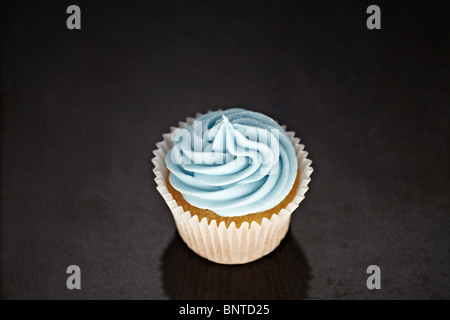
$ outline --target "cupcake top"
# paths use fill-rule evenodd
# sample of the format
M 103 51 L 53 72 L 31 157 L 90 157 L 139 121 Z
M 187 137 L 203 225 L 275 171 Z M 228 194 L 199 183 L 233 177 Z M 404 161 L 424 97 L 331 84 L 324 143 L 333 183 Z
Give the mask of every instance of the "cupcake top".
M 274 207 L 278 204 L 288 195 L 294 184 L 297 175 L 298 165 L 295 151 L 291 142 L 285 131 L 273 119 L 260 113 L 237 108 L 227 110 L 211 112 L 197 118 L 192 125 L 185 128 L 175 130 L 172 136 L 173 148 L 167 153 L 166 160 L 167 167 L 170 172 L 169 179 L 171 185 L 182 194 L 186 201 L 199 208 L 208 209 L 222 216 L 238 216 L 265 211 Z

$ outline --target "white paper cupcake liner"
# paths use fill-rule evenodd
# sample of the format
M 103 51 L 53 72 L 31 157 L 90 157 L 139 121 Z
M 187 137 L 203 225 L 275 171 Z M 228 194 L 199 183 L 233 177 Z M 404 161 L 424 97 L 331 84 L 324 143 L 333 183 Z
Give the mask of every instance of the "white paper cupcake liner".
M 201 256 L 213 262 L 224 264 L 241 264 L 253 261 L 260 258 L 274 250 L 285 236 L 288 230 L 291 215 L 305 196 L 313 169 L 311 165 L 312 161 L 306 158 L 308 154 L 304 149 L 304 145 L 300 144 L 300 139 L 295 137 L 295 132 L 286 132 L 295 149 L 299 165 L 300 181 L 294 200 L 277 214 L 273 214 L 270 220 L 266 218 L 262 219 L 261 225 L 253 221 L 249 227 L 249 222 L 243 222 L 238 229 L 233 221 L 227 229 L 224 221 L 217 225 L 216 219 L 209 223 L 205 217 L 200 222 L 197 215 L 191 216 L 190 211 L 185 211 L 173 198 L 167 188 L 166 179 L 168 172 L 165 162 L 166 155 L 172 146 L 171 136 L 176 127 L 171 127 L 171 133 L 163 134 L 163 140 L 156 144 L 157 149 L 153 151 L 155 156 L 152 160 L 155 166 L 153 170 L 158 190 L 166 202 L 171 211 L 175 221 L 177 229 L 181 237 L 188 247 Z M 184 128 L 194 122 L 202 114 L 197 114 L 196 118 L 187 117 L 186 122 L 179 122 L 179 128 Z

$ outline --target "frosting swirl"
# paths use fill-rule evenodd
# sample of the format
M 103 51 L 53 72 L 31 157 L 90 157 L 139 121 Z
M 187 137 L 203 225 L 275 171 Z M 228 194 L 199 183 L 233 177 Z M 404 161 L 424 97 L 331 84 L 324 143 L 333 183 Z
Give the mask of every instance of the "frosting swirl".
M 172 136 L 174 144 L 172 149 L 167 153 L 166 160 L 167 167 L 170 172 L 169 179 L 171 185 L 182 194 L 186 201 L 199 208 L 208 209 L 222 216 L 239 216 L 263 211 L 273 208 L 283 200 L 289 193 L 296 179 L 298 165 L 295 151 L 291 142 L 285 131 L 273 119 L 260 113 L 237 108 L 224 111 L 217 111 L 208 113 L 195 120 L 193 124 L 183 129 L 176 129 Z

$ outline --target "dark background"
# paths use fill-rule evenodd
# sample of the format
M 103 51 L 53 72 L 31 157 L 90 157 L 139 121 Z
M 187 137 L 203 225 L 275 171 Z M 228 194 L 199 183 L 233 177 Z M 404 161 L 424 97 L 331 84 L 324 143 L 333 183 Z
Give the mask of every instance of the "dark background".
M 438 1 L 374 1 L 209 1 L 205 2 L 135 1 L 46 1 L 1 3 L 1 268 L 1 297 L 5 299 L 110 299 L 230 298 L 321 299 L 450 299 L 449 108 L 449 38 L 448 7 Z M 151 165 L 152 150 L 169 127 L 199 112 L 239 105 L 266 114 L 295 131 L 307 148 L 315 170 L 306 198 L 292 217 L 290 233 L 275 252 L 258 261 L 242 266 L 215 265 L 190 252 L 177 235 L 171 213 L 155 187 Z M 366 9 L 371 3 L 381 6 L 381 30 L 366 29 Z M 66 289 L 66 268 L 73 263 L 81 267 L 81 290 Z M 366 289 L 366 268 L 373 263 L 381 267 L 381 290 Z M 77 3 L 81 9 L 81 30 L 66 29 L 66 7 Z

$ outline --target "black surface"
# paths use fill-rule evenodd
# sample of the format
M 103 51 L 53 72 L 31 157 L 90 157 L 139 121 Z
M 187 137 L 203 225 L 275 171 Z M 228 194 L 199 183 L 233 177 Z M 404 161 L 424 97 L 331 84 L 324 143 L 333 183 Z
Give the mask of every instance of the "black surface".
M 82 30 L 69 31 L 66 27 L 68 1 L 2 3 L 1 8 L 2 144 L 1 155 L 1 297 L 10 299 L 29 298 L 52 299 L 136 298 L 159 299 L 179 298 L 376 299 L 450 299 L 449 132 L 449 36 L 448 11 L 443 2 L 379 1 L 255 2 L 151 2 L 143 1 L 111 2 L 77 1 L 82 13 Z M 270 115 L 299 135 L 309 152 L 315 169 L 307 196 L 293 216 L 289 235 L 272 255 L 245 266 L 221 266 L 205 261 L 188 250 L 177 235 L 169 209 L 155 188 L 150 158 L 155 145 L 170 126 L 201 111 L 240 105 Z M 66 289 L 66 268 L 73 263 L 81 267 L 82 290 Z M 382 12 L 382 30 L 366 29 L 367 5 L 378 4 Z M 366 268 L 373 264 L 380 265 L 382 290 L 368 291 Z

